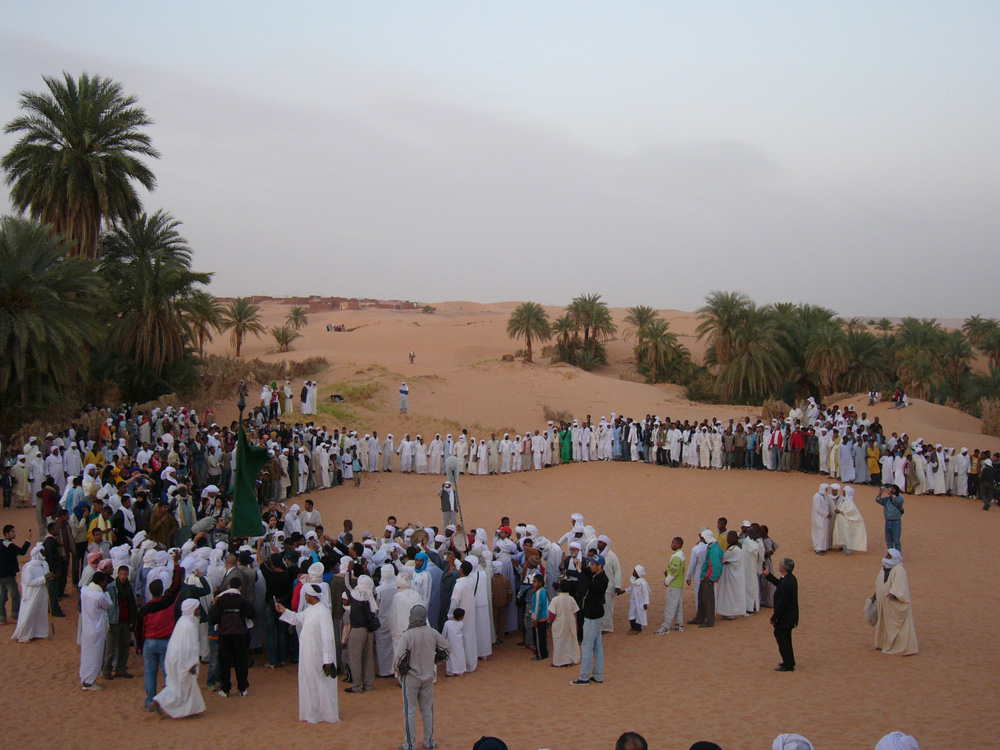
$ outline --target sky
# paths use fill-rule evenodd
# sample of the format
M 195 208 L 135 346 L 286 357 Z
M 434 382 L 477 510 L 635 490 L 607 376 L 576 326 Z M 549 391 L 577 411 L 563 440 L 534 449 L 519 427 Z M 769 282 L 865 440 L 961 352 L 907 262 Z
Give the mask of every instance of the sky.
M 598 292 L 611 304 L 695 310 L 712 289 L 742 290 L 760 303 L 784 301 L 820 303 L 848 316 L 999 316 L 1000 120 L 999 2 L 560 2 L 91 3 L 0 0 L 0 123 L 18 116 L 20 92 L 44 89 L 43 75 L 86 72 L 118 79 L 151 116 L 157 189 L 141 196 L 148 212 L 163 208 L 181 221 L 198 269 L 215 273 L 210 292 L 226 296 L 241 294 L 366 296 L 418 300 L 534 301 L 563 305 L 577 294 Z M 0 183 L 0 212 L 11 212 L 6 186 Z M 0 133 L 0 153 L 6 153 L 16 137 Z

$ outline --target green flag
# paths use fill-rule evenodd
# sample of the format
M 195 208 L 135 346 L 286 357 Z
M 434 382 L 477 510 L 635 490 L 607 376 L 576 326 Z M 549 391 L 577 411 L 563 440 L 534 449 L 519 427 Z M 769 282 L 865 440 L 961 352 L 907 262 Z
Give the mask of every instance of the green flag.
M 241 424 L 238 432 L 232 512 L 231 537 L 238 538 L 261 536 L 265 533 L 260 509 L 258 505 L 255 484 L 260 470 L 270 460 L 270 455 L 266 448 L 251 446 L 247 443 L 245 431 Z

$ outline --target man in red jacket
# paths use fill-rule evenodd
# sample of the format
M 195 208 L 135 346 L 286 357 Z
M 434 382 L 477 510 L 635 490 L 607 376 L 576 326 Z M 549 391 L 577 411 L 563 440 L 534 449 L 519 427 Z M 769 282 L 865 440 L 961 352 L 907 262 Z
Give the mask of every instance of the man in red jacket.
M 163 592 L 162 581 L 154 580 L 148 585 L 152 599 L 140 608 L 135 632 L 137 652 L 143 656 L 144 668 L 145 706 L 147 711 L 155 710 L 151 705 L 157 692 L 157 671 L 162 670 L 166 681 L 165 660 L 168 642 L 175 626 L 174 606 L 183 578 L 183 570 L 179 565 L 175 556 L 172 584 L 167 592 Z
M 805 438 L 800 427 L 796 425 L 790 438 L 791 460 L 791 470 L 800 472 L 802 464 L 802 458 L 805 448 Z

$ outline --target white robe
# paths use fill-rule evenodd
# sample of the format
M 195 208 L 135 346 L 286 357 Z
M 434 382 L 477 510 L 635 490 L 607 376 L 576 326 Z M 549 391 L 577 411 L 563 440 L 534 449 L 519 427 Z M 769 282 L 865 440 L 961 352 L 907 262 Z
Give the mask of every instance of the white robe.
M 165 713 L 172 718 L 181 718 L 202 713 L 206 708 L 197 678 L 200 652 L 199 643 L 199 622 L 197 616 L 183 615 L 176 623 L 168 643 L 164 664 L 164 668 L 166 676 L 164 689 L 153 699 Z M 191 673 L 193 667 L 195 672 Z
M 602 632 L 614 632 L 613 618 L 615 605 L 615 589 L 620 589 L 622 582 L 621 568 L 619 560 L 615 552 L 611 551 L 609 546 L 601 553 L 605 558 L 604 571 L 609 581 L 605 597 L 605 614 L 602 624 Z
M 102 671 L 104 652 L 108 626 L 106 611 L 111 608 L 112 603 L 109 595 L 95 584 L 91 583 L 81 591 L 81 612 L 80 616 L 81 628 L 80 636 L 81 658 L 79 675 L 82 683 L 91 684 L 95 682 Z
M 643 578 L 633 581 L 626 591 L 630 596 L 628 618 L 641 626 L 646 626 L 648 623 L 648 613 L 647 609 L 650 599 L 650 594 L 648 582 Z
M 336 664 L 333 622 L 330 610 L 323 602 L 309 607 L 301 614 L 287 610 L 279 617 L 282 621 L 301 628 L 299 639 L 298 685 L 299 697 L 299 720 L 311 723 L 339 721 L 336 677 L 327 677 L 323 671 L 324 664 Z
M 420 593 L 411 588 L 399 588 L 393 597 L 391 608 L 388 614 L 388 619 L 394 651 L 400 637 L 409 625 L 409 614 L 412 607 L 424 604 Z M 397 578 L 397 587 L 400 579 Z
M 513 450 L 513 442 L 506 438 L 500 442 L 500 456 L 501 458 L 500 473 L 507 474 L 511 473 Z
M 470 574 L 469 578 L 476 578 L 473 584 L 474 590 L 476 625 L 476 634 L 477 654 L 478 658 L 486 658 L 492 654 L 492 604 L 489 592 L 488 577 L 485 571 L 481 569 L 476 569 Z
M 834 547 L 841 546 L 854 551 L 867 552 L 867 535 L 864 520 L 853 499 L 843 497 L 838 507 L 841 512 L 837 514 L 833 534 L 833 543 Z
M 415 442 L 413 446 L 414 457 L 413 464 L 414 471 L 418 474 L 428 474 L 428 456 L 426 444 Z
M 393 650 L 393 642 L 391 629 L 388 622 L 388 618 L 384 616 L 380 619 L 380 627 L 374 634 L 376 665 L 376 675 L 383 677 L 391 676 L 393 672 L 392 664 Z M 376 602 L 380 612 L 387 613 L 391 612 L 392 605 L 397 589 L 394 578 L 391 582 L 381 582 L 375 589 Z
M 444 452 L 444 444 L 442 440 L 436 438 L 429 444 L 428 467 L 428 472 L 432 474 L 442 474 L 442 464 Z
M 463 629 L 462 633 L 465 657 L 466 672 L 476 671 L 478 657 L 477 636 L 476 600 L 474 589 L 477 578 L 475 570 L 467 576 L 457 579 L 452 594 L 449 612 L 449 618 L 456 608 L 461 608 L 465 611 L 466 615 L 463 621 Z
M 814 551 L 819 552 L 827 549 L 831 519 L 829 517 L 829 505 L 827 497 L 824 493 L 816 492 L 813 497 L 811 520 L 811 534 Z
M 743 538 L 741 542 L 745 550 L 744 569 L 746 584 L 746 613 L 753 613 L 759 611 L 761 606 L 760 597 L 760 580 L 758 576 L 762 571 L 762 566 L 764 555 L 762 544 L 753 539 Z
M 746 562 L 746 553 L 738 543 L 726 550 L 723 557 L 723 571 L 718 583 L 716 598 L 716 613 L 722 617 L 732 617 L 745 616 L 747 611 L 746 594 L 746 581 L 744 569 Z
M 451 676 L 458 676 L 464 674 L 466 670 L 465 651 L 463 636 L 463 622 L 451 619 L 445 622 L 442 635 L 448 641 L 450 649 L 449 656 L 446 665 L 446 675 Z
M 413 464 L 412 460 L 413 454 L 413 441 L 403 439 L 400 444 L 397 450 L 399 457 L 399 470 L 403 473 L 409 473 L 413 471 Z
M 49 571 L 47 563 L 42 559 L 33 559 L 21 568 L 21 600 L 17 625 L 11 638 L 24 644 L 35 638 L 47 638 L 49 634 L 48 609 L 48 598 L 45 578 Z

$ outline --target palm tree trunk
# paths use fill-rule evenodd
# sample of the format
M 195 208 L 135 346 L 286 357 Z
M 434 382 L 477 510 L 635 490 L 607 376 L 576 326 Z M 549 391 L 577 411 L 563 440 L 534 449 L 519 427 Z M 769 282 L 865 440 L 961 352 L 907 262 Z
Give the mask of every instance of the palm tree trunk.
M 236 345 L 236 355 L 238 359 L 241 355 L 241 350 L 243 342 L 243 337 L 238 335 Z
M 527 361 L 527 362 L 532 364 L 532 354 L 531 337 L 529 332 L 526 336 Z

